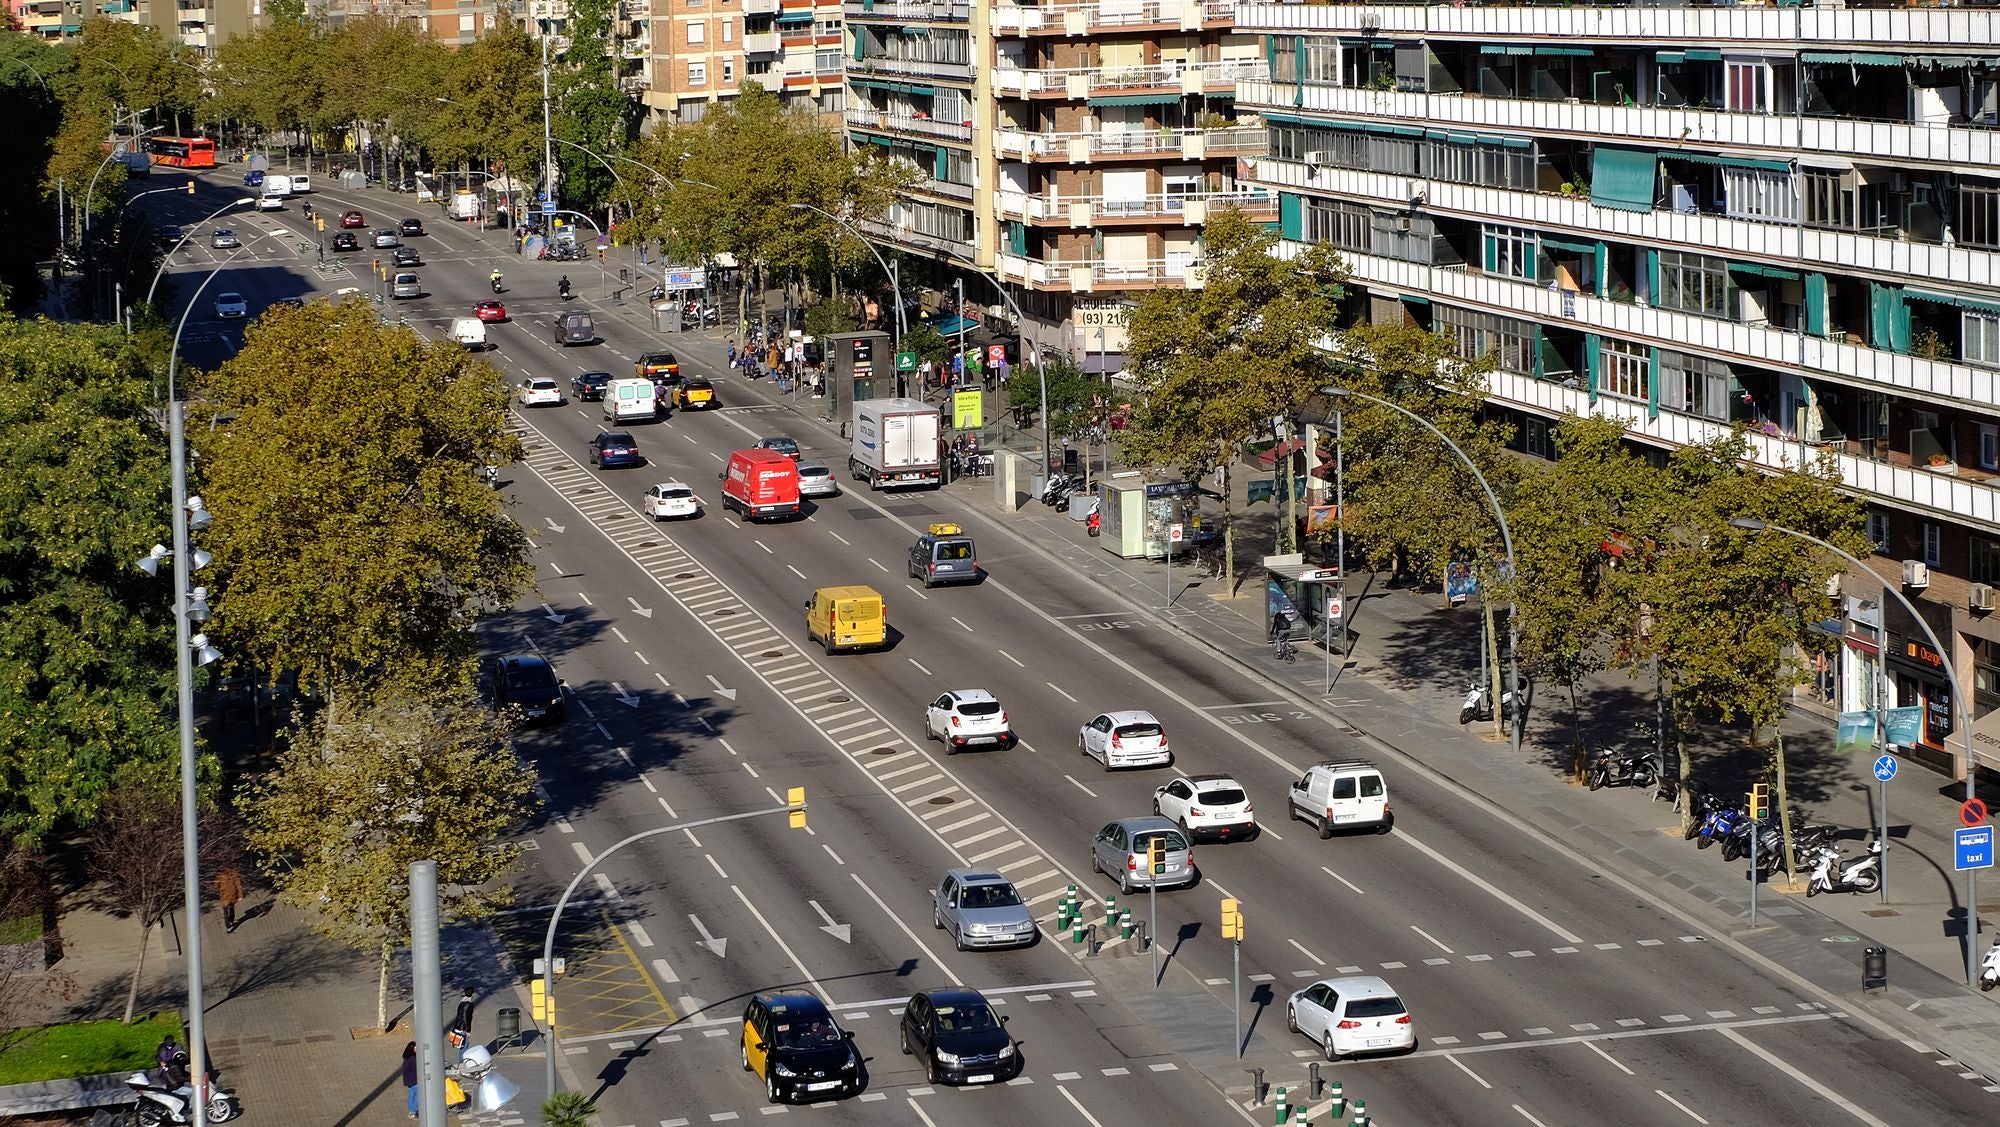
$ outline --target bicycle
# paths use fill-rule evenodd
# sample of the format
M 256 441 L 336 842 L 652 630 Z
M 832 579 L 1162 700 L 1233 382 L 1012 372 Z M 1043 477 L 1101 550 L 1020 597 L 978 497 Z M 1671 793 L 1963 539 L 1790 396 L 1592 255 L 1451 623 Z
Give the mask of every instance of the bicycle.
M 1288 635 L 1279 635 L 1273 641 L 1274 655 L 1277 659 L 1289 663 L 1297 662 L 1298 648 Z

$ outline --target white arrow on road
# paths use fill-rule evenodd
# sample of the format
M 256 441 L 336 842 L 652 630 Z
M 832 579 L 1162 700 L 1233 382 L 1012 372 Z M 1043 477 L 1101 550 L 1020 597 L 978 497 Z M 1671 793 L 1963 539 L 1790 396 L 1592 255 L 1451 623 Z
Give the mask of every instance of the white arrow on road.
M 635 612 L 644 617 L 650 619 L 653 614 L 653 610 L 648 607 L 642 606 L 636 598 L 628 596 L 628 600 Z
M 566 615 L 553 611 L 552 607 L 547 602 L 541 602 L 540 604 L 548 619 L 557 624 L 561 624 L 566 621 Z
M 845 924 L 836 924 L 830 914 L 814 899 L 807 902 L 826 923 L 818 929 L 845 943 L 851 943 L 851 925 Z
M 733 701 L 737 696 L 737 690 L 724 687 L 720 681 L 713 675 L 709 675 L 708 679 L 718 694 L 727 699 Z
M 560 534 L 565 532 L 566 526 L 559 524 L 552 519 L 545 517 L 545 523 L 547 528 L 556 533 Z
M 612 681 L 612 685 L 620 703 L 632 708 L 637 708 L 641 702 L 641 698 L 631 694 L 627 693 L 620 682 Z
M 702 937 L 701 944 L 709 949 L 719 957 L 725 957 L 727 939 L 714 937 L 695 915 L 691 914 L 688 917 Z

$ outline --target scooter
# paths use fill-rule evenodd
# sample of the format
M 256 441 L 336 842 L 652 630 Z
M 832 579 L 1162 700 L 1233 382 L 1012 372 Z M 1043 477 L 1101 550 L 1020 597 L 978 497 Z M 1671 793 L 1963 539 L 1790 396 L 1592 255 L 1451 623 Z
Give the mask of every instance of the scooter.
M 496 277 L 489 279 L 491 291 L 497 295 L 504 293 L 505 290 L 500 279 Z
M 1658 781 L 1658 769 L 1650 752 L 1618 755 L 1607 749 L 1599 752 L 1587 768 L 1588 788 L 1594 791 L 1609 785 L 1621 785 L 1635 787 L 1654 787 Z
M 1094 502 L 1089 512 L 1086 523 L 1087 536 L 1095 538 L 1101 536 L 1101 500 Z
M 1485 676 L 1481 673 L 1471 684 L 1461 708 L 1459 721 L 1462 725 L 1477 721 L 1491 721 L 1493 717 L 1490 687 Z M 1526 677 L 1519 679 L 1516 689 L 1504 693 L 1502 697 L 1502 718 L 1511 721 L 1514 717 L 1517 698 L 1524 708 L 1532 694 L 1532 686 Z
M 2000 939 L 1996 941 L 1985 953 L 1979 979 L 1979 984 L 1982 991 L 1989 991 L 2000 984 Z
M 173 1082 L 185 1080 L 185 1063 L 177 1070 L 161 1069 L 165 1083 L 157 1083 L 155 1074 L 143 1071 L 132 1074 L 123 1081 L 135 1093 L 137 1100 L 133 1110 L 133 1120 L 142 1127 L 156 1127 L 192 1123 L 195 1093 L 191 1084 Z M 233 1091 L 204 1084 L 206 1091 L 204 1110 L 206 1122 L 220 1123 L 235 1119 L 241 1112 L 241 1106 Z M 177 1062 L 185 1062 L 187 1058 L 182 1054 L 177 1057 Z
M 1825 892 L 1873 892 L 1880 886 L 1881 876 L 1879 867 L 1882 848 L 1881 841 L 1871 841 L 1866 855 L 1844 863 L 1838 849 L 1829 845 L 1818 848 L 1807 891 L 1809 897 Z

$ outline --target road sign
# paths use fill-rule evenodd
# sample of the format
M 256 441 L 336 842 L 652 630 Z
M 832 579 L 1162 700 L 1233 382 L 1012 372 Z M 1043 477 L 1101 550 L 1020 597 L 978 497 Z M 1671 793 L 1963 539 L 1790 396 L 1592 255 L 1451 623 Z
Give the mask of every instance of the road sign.
M 554 202 L 543 202 L 541 206 L 541 213 L 546 216 L 551 216 L 555 215 L 558 209 Z
M 1344 617 L 1343 599 L 1337 595 L 1331 595 L 1326 601 L 1326 617 L 1332 620 L 1338 620 Z
M 1185 525 L 1176 523 L 1169 526 L 1168 533 L 1168 539 L 1170 543 L 1180 543 L 1184 541 L 1185 537 Z
M 1300 582 L 1329 582 L 1338 580 L 1340 574 L 1338 569 L 1323 569 L 1303 569 L 1298 577 Z
M 896 353 L 895 361 L 896 371 L 903 373 L 916 372 L 918 365 L 917 353 L 911 351 L 900 351 Z
M 1959 812 L 1962 824 L 1967 827 L 1975 827 L 1986 821 L 1989 813 L 1984 801 L 1975 798 L 1964 801 Z
M 1989 826 L 1954 828 L 1954 843 L 1955 871 L 1963 871 L 1990 868 L 1994 867 L 1994 828 Z
M 1873 767 L 1874 776 L 1880 781 L 1885 783 L 1892 780 L 1896 775 L 1899 764 L 1893 755 L 1884 754 L 1875 761 Z
M 1001 344 L 988 345 L 986 362 L 988 367 L 998 369 L 1005 361 L 1005 346 Z

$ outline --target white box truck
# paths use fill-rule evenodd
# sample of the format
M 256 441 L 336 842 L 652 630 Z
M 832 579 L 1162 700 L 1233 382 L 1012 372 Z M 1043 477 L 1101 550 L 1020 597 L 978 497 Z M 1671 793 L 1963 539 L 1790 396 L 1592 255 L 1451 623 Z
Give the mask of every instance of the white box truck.
M 872 489 L 927 486 L 938 487 L 942 484 L 940 433 L 941 423 L 939 408 L 911 398 L 884 398 L 858 401 L 854 404 L 850 469 L 855 480 L 866 481 Z
M 654 421 L 658 418 L 655 386 L 650 379 L 638 378 L 614 379 L 607 385 L 603 401 L 603 417 L 607 422 L 618 423 Z

